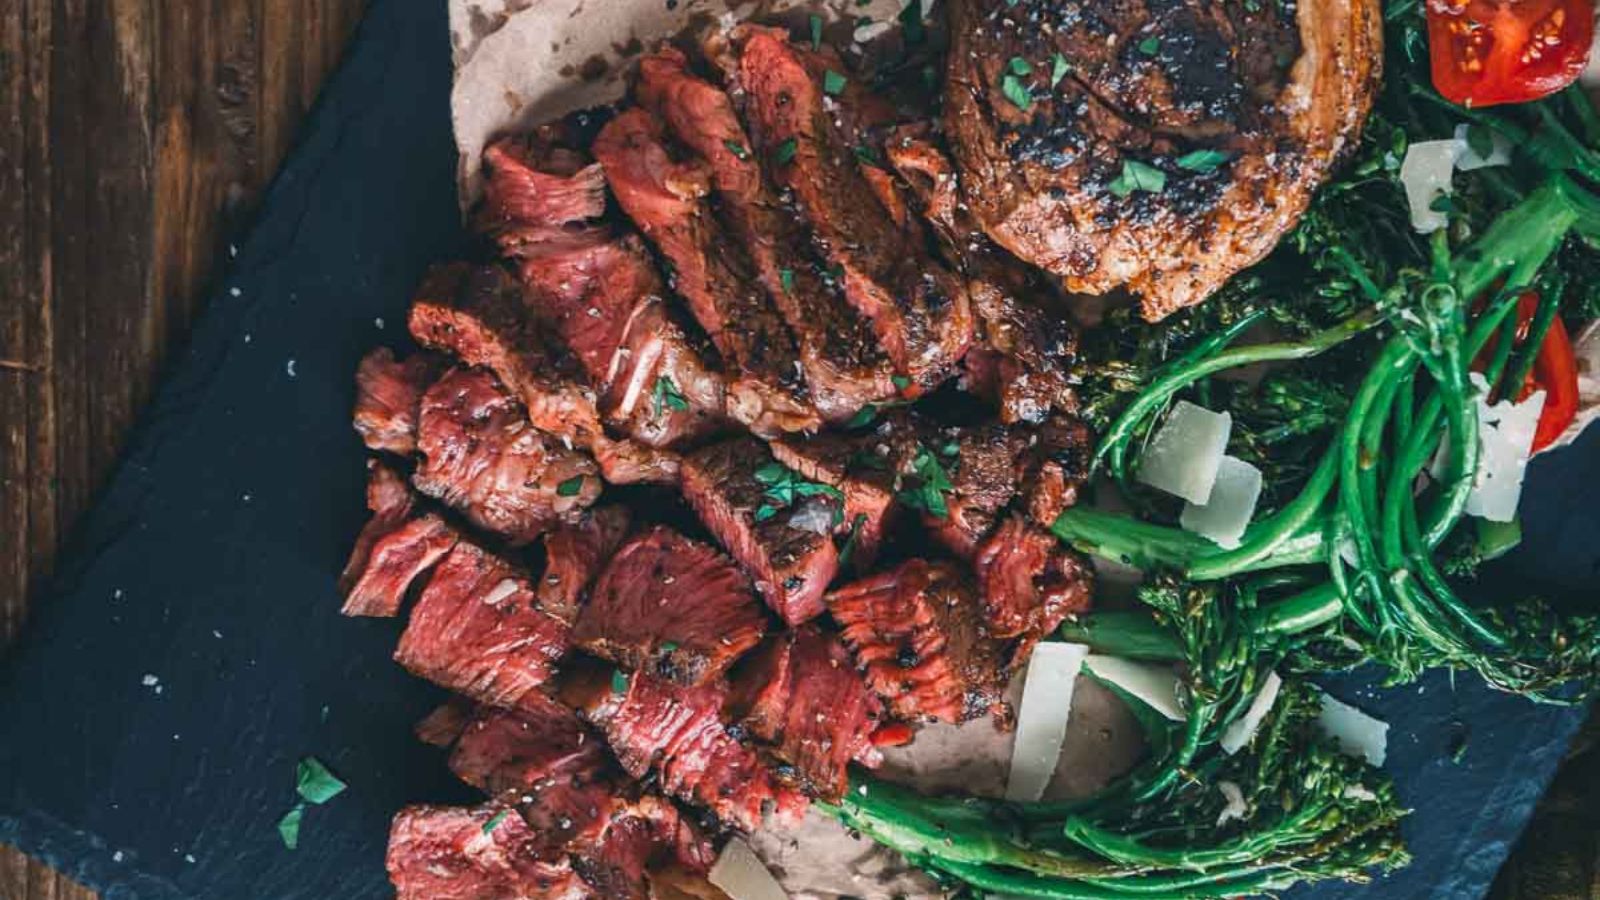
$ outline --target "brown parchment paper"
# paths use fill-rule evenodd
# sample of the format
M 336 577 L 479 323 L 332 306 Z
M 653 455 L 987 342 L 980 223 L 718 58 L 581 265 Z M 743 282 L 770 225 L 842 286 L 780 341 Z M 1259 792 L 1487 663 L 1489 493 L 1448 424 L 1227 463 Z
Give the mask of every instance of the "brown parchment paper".
M 754 17 L 819 14 L 829 23 L 830 42 L 846 33 L 855 40 L 840 48 L 847 57 L 865 52 L 871 42 L 889 37 L 907 3 L 919 3 L 925 15 L 933 0 L 875 0 L 862 6 L 855 0 L 676 0 L 454 0 L 448 0 L 455 69 L 451 114 L 459 153 L 458 173 L 463 209 L 468 209 L 480 193 L 479 161 L 484 145 L 499 135 L 521 131 L 578 110 L 621 99 L 635 58 L 659 44 L 692 28 L 729 26 Z M 813 812 L 800 827 L 752 834 L 748 840 L 793 898 L 931 898 L 941 896 L 932 881 L 871 841 L 851 835 L 831 819 Z M 991 796 L 1003 794 L 1013 737 L 984 719 L 958 726 L 936 725 L 925 728 L 910 746 L 889 751 L 881 775 L 931 791 L 960 791 Z M 1073 695 L 1070 727 L 1057 772 L 1045 796 L 1050 799 L 1086 795 L 1132 765 L 1143 748 L 1138 725 L 1110 693 L 1082 677 Z M 1013 703 L 1021 692 L 1021 676 L 1011 685 Z

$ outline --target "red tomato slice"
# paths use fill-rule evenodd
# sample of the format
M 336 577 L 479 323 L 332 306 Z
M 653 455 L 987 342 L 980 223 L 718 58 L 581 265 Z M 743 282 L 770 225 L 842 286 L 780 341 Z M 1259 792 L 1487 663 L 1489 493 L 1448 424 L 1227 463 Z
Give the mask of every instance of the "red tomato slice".
M 1440 94 L 1454 103 L 1479 107 L 1536 100 L 1563 88 L 1575 81 L 1585 66 L 1594 34 L 1595 0 L 1426 0 L 1432 79 Z
M 1575 418 L 1580 400 L 1577 367 L 1569 334 L 1559 316 L 1552 323 L 1540 347 L 1532 368 L 1517 393 L 1516 399 L 1519 403 L 1538 390 L 1545 390 L 1545 399 L 1530 452 L 1536 453 L 1552 444 Z M 1518 297 L 1515 341 L 1520 344 L 1526 341 L 1539 304 L 1539 296 L 1533 292 L 1527 292 Z M 1472 368 L 1478 372 L 1483 370 L 1492 354 L 1492 347 L 1486 347 L 1472 363 Z

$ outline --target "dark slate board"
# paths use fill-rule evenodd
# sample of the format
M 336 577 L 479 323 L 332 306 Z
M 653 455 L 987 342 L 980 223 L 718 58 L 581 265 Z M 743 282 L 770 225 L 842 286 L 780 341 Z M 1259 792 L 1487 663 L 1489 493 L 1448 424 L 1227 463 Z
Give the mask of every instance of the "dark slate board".
M 379 342 L 402 342 L 405 300 L 424 267 L 461 249 L 447 102 L 450 73 L 444 3 L 382 0 L 373 6 L 341 71 L 331 80 L 303 141 L 269 195 L 260 221 L 134 441 L 128 458 L 81 532 L 0 680 L 0 836 L 114 898 L 361 898 L 390 896 L 381 865 L 388 819 L 404 802 L 465 800 L 436 753 L 412 740 L 409 727 L 438 697 L 389 661 L 397 624 L 341 619 L 333 580 L 363 516 L 362 450 L 349 429 L 350 379 L 361 352 Z M 1358 679 L 1334 684 L 1334 691 L 1394 723 L 1390 766 L 1416 816 L 1408 830 L 1418 864 L 1372 891 L 1386 897 L 1470 898 L 1482 894 L 1556 765 L 1580 715 L 1493 694 L 1474 681 L 1436 676 L 1408 689 L 1371 696 Z M 1600 581 L 1600 432 L 1582 446 L 1540 464 L 1526 570 L 1589 594 Z M 316 754 L 349 780 L 350 792 L 306 814 L 299 851 L 282 848 L 274 824 L 293 801 L 293 762 Z M 1448 743 L 1463 724 L 1471 734 L 1462 763 L 1447 761 Z M 1327 886 L 1296 894 L 1321 899 L 1356 895 L 1357 887 Z

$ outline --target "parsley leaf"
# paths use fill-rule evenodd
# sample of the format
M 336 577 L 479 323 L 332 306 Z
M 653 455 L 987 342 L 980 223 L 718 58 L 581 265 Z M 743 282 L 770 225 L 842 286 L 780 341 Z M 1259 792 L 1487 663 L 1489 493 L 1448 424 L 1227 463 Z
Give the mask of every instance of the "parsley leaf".
M 1002 79 L 1002 93 L 1012 104 L 1024 111 L 1030 109 L 1033 101 L 1029 89 L 1015 74 L 1008 72 Z
M 1203 148 L 1180 156 L 1176 161 L 1177 165 L 1185 170 L 1203 174 L 1211 172 L 1230 159 L 1232 155 L 1228 152 L 1209 148 Z
M 1027 76 L 1032 74 L 1033 68 L 1031 64 L 1025 58 L 1018 56 L 1013 56 L 1008 63 L 1008 70 L 1013 74 L 1019 76 Z
M 831 96 L 837 96 L 843 92 L 848 82 L 846 76 L 829 68 L 824 74 L 823 83 L 824 92 Z
M 890 380 L 897 389 L 903 391 L 907 389 L 911 386 L 912 382 L 908 377 L 900 375 L 893 375 Z
M 578 475 L 563 481 L 558 484 L 556 490 L 557 495 L 561 497 L 570 497 L 575 496 L 580 493 L 584 482 L 584 476 Z
M 792 162 L 797 153 L 798 145 L 796 138 L 792 137 L 782 142 L 776 149 L 773 156 L 774 162 L 779 165 L 784 165 Z
M 1064 55 L 1059 52 L 1055 52 L 1052 58 L 1051 87 L 1053 88 L 1059 85 L 1061 81 L 1065 78 L 1070 71 L 1070 65 Z
M 626 694 L 629 684 L 629 676 L 620 669 L 615 669 L 612 674 L 610 685 L 612 694 Z
M 869 404 L 864 406 L 847 421 L 844 427 L 848 429 L 860 428 L 872 423 L 875 419 L 878 411 L 876 406 Z
M 1164 189 L 1166 181 L 1165 173 L 1145 163 L 1135 160 L 1124 160 L 1121 175 L 1109 185 L 1109 190 L 1118 197 L 1126 197 L 1136 191 L 1142 191 L 1150 193 L 1159 193 Z
M 857 144 L 854 148 L 854 156 L 859 163 L 871 166 L 877 166 L 879 163 L 875 150 L 870 146 L 863 144 Z
M 823 37 L 823 20 L 821 16 L 813 13 L 809 18 L 810 34 L 811 45 L 814 52 L 820 49 Z
M 509 816 L 511 811 L 508 809 L 502 809 L 482 825 L 482 833 L 486 835 L 492 833 Z
M 948 508 L 944 493 L 954 488 L 946 471 L 935 455 L 919 445 L 917 454 L 913 461 L 912 473 L 909 477 L 912 484 L 900 490 L 898 498 L 909 507 L 922 510 L 938 518 L 948 518 Z
M 780 282 L 785 293 L 792 293 L 794 288 L 795 278 L 794 273 L 792 269 L 784 268 L 779 271 Z
M 661 652 L 670 653 L 678 649 L 680 645 L 674 641 L 668 640 L 663 642 L 660 646 Z
M 739 142 L 729 139 L 723 141 L 725 147 L 739 159 L 746 161 L 750 159 L 751 155 L 749 149 Z
M 1145 55 L 1152 56 L 1158 52 L 1161 46 L 1161 40 L 1157 37 L 1151 36 L 1140 41 L 1137 46 L 1138 50 Z
M 831 486 L 806 480 L 797 472 L 776 461 L 763 465 L 754 472 L 755 480 L 765 486 L 761 505 L 755 512 L 754 519 L 758 522 L 767 521 L 802 498 L 814 496 L 826 496 L 838 500 L 843 500 L 843 493 Z
M 294 850 L 298 848 L 300 829 L 305 809 L 305 804 L 298 804 L 292 808 L 279 820 L 277 827 L 281 840 L 287 849 Z
M 296 770 L 296 790 L 300 797 L 313 804 L 322 804 L 342 793 L 347 787 L 345 783 L 329 771 L 320 761 L 313 757 L 306 757 L 299 761 Z
M 689 405 L 685 397 L 681 394 L 672 380 L 669 376 L 661 375 L 656 379 L 652 392 L 653 414 L 658 417 L 662 414 L 663 409 L 682 410 L 687 410 Z

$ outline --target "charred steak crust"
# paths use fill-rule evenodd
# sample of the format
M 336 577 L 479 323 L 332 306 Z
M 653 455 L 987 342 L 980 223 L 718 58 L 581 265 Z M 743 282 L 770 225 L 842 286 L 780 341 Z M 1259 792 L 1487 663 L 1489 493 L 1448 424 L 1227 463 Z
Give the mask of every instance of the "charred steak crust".
M 1297 219 L 1341 152 L 1354 141 L 1374 95 L 1381 58 L 1381 15 L 1376 0 L 1302 0 L 1294 4 L 1237 4 L 1211 0 L 1088 4 L 1033 0 L 951 0 L 944 124 L 960 169 L 964 196 L 989 236 L 1016 255 L 1063 278 L 1071 291 L 1098 294 L 1125 287 L 1141 298 L 1145 316 L 1153 321 L 1203 299 L 1234 273 L 1262 258 Z M 1066 59 L 1070 69 L 1058 78 L 1053 59 Z M 1031 64 L 1028 75 L 1014 72 L 1014 58 Z
M 545 567 L 537 587 L 537 602 L 540 609 L 568 623 L 572 623 L 594 580 L 625 538 L 633 518 L 626 506 L 610 505 L 594 509 L 577 523 L 558 527 L 544 537 Z

